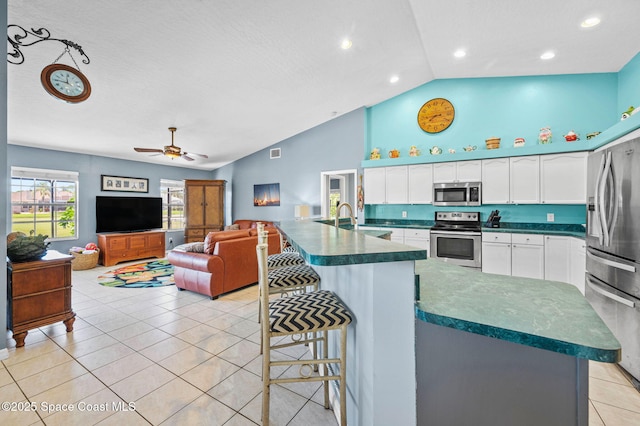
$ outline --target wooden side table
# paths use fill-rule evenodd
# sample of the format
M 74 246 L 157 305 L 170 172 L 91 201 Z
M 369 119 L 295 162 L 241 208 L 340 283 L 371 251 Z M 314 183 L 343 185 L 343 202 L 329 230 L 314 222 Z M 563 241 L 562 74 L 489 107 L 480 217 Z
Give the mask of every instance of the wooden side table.
M 72 331 L 75 317 L 71 304 L 71 279 L 72 273 L 71 262 L 74 256 L 62 254 L 54 250 L 49 250 L 43 258 L 34 261 L 16 262 L 7 261 L 7 306 L 8 327 L 13 333 L 13 337 L 16 342 L 16 347 L 22 347 L 29 330 L 61 321 L 65 324 L 67 333 Z

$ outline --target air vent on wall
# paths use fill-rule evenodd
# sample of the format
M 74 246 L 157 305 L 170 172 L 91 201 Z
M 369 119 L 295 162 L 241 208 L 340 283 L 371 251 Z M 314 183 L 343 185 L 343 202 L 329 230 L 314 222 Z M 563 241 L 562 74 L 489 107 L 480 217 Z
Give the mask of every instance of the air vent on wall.
M 275 148 L 270 150 L 270 159 L 277 159 L 281 157 L 281 149 L 279 148 Z

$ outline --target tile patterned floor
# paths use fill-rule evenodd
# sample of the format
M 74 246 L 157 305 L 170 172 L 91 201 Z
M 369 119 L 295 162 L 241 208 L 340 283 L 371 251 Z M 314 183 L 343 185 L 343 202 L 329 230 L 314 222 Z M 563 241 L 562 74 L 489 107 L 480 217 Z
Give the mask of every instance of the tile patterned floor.
M 114 289 L 97 285 L 96 276 L 110 268 L 100 268 L 73 272 L 73 306 L 77 316 L 73 333 L 67 333 L 61 323 L 29 332 L 24 348 L 9 347 L 9 358 L 0 362 L 0 400 L 12 402 L 20 411 L 0 411 L 0 424 L 5 425 L 194 425 L 254 425 L 260 423 L 261 397 L 261 358 L 259 354 L 259 326 L 257 322 L 257 288 L 253 286 L 214 300 L 189 292 L 178 292 L 174 286 L 146 289 Z M 640 425 L 640 395 L 617 368 L 608 364 L 590 363 L 590 426 Z M 322 406 L 322 394 L 319 383 L 296 384 L 275 387 L 272 392 L 272 425 L 336 425 L 333 413 Z M 290 348 L 277 353 L 280 358 L 301 358 L 307 355 L 303 348 Z M 286 375 L 289 371 L 283 370 L 276 373 Z

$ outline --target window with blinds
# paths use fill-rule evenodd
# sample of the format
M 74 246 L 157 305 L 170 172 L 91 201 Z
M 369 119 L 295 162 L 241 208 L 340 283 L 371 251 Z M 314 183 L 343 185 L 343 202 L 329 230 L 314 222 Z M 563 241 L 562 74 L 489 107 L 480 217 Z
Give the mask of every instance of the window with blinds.
M 184 181 L 178 181 L 161 179 L 161 196 L 163 200 L 163 229 L 168 230 L 177 230 L 184 229 L 185 225 L 185 219 L 184 200 L 185 188 Z

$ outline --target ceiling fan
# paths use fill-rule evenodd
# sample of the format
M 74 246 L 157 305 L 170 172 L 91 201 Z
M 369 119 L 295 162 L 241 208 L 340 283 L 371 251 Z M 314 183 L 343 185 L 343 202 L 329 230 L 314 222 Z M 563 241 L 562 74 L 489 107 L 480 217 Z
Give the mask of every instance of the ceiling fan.
M 146 152 L 159 153 L 164 155 L 172 159 L 178 158 L 182 158 L 188 161 L 194 161 L 194 158 L 190 157 L 190 155 L 198 156 L 204 158 L 208 158 L 208 155 L 201 154 L 182 152 L 180 147 L 174 145 L 174 135 L 177 128 L 173 127 L 168 128 L 171 133 L 171 145 L 164 146 L 164 149 L 146 148 L 133 148 L 137 152 Z

